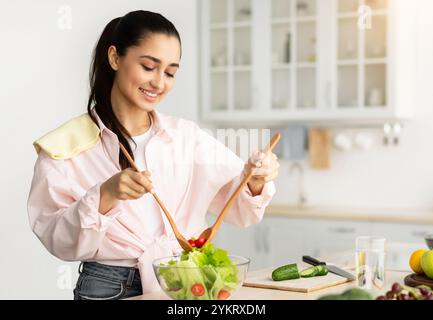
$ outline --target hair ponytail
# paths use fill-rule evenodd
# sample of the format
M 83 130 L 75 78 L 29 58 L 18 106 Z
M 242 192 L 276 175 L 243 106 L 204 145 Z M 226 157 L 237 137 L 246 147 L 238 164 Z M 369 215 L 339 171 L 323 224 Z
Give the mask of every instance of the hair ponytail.
M 90 93 L 87 105 L 87 112 L 96 124 L 98 123 L 91 112 L 92 106 L 94 105 L 96 112 L 106 127 L 116 134 L 119 140 L 125 147 L 130 155 L 133 157 L 133 153 L 127 138 L 131 138 L 129 133 L 116 117 L 111 104 L 111 92 L 113 85 L 115 76 L 115 72 L 110 65 L 108 59 L 108 50 L 110 46 L 114 45 L 119 56 L 125 56 L 127 49 L 131 46 L 138 45 L 140 41 L 151 33 L 162 33 L 168 35 L 174 36 L 181 42 L 178 32 L 173 24 L 160 14 L 141 10 L 128 13 L 123 17 L 119 17 L 112 20 L 105 27 L 94 50 L 90 73 Z M 119 163 L 122 169 L 131 167 L 126 157 L 120 151 L 119 156 Z

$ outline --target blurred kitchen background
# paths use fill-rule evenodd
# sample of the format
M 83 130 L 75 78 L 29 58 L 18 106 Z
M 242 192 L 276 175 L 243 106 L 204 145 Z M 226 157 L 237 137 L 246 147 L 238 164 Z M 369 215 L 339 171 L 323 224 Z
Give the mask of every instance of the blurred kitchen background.
M 133 10 L 142 9 L 160 12 L 177 26 L 183 41 L 183 57 L 174 89 L 160 107 L 161 111 L 198 122 L 203 128 L 218 129 L 264 129 L 281 132 L 283 137 L 277 150 L 281 164 L 276 194 L 261 224 L 244 229 L 224 224 L 216 242 L 232 253 L 250 257 L 252 270 L 297 261 L 305 254 L 327 258 L 342 265 L 352 264 L 355 240 L 358 235 L 379 235 L 387 238 L 387 269 L 409 270 L 408 257 L 413 250 L 425 247 L 424 236 L 433 230 L 433 0 L 421 0 L 132 0 L 56 1 L 5 0 L 0 3 L 0 22 L 2 74 L 0 94 L 3 144 L 1 180 L 1 268 L 3 279 L 0 288 L 0 299 L 71 299 L 79 264 L 61 261 L 50 255 L 32 233 L 28 224 L 26 205 L 36 155 L 31 144 L 35 139 L 73 117 L 85 112 L 88 92 L 88 72 L 92 50 L 103 28 L 109 20 Z

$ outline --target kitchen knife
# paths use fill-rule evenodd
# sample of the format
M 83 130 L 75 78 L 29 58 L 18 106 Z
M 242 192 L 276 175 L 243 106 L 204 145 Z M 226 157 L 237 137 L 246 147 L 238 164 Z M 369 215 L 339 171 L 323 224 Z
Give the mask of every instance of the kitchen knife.
M 354 276 L 348 272 L 334 265 L 329 265 L 312 257 L 308 256 L 303 256 L 302 260 L 304 262 L 314 266 L 319 265 L 325 265 L 328 270 L 333 273 L 346 278 L 350 280 L 355 280 Z

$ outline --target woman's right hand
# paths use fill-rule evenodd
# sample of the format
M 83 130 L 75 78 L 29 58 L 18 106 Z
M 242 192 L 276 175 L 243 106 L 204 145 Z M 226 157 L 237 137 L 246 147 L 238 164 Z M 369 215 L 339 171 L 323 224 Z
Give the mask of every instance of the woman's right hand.
M 152 182 L 150 178 L 150 172 L 146 171 L 138 172 L 130 168 L 128 168 L 114 175 L 102 184 L 100 190 L 100 202 L 99 211 L 101 214 L 105 214 L 114 207 L 118 200 L 127 200 L 138 199 L 148 192 L 153 192 Z

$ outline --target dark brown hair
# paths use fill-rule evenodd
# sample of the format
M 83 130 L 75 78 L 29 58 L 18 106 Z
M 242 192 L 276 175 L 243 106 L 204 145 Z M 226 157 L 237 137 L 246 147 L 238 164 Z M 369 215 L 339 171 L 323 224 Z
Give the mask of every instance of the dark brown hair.
M 132 150 L 127 139 L 132 137 L 116 117 L 111 104 L 111 92 L 115 76 L 115 72 L 110 65 L 108 59 L 108 50 L 111 45 L 115 46 L 119 56 L 125 56 L 128 48 L 132 46 L 138 46 L 141 40 L 144 39 L 152 33 L 160 33 L 176 37 L 181 42 L 179 34 L 174 25 L 168 20 L 160 14 L 152 12 L 139 10 L 131 12 L 122 17 L 115 18 L 106 25 L 98 41 L 93 53 L 90 75 L 90 93 L 87 106 L 87 112 L 97 125 L 97 121 L 91 113 L 92 105 L 105 126 L 116 134 L 119 140 L 133 157 Z M 119 164 L 123 170 L 131 166 L 125 157 L 120 151 L 119 156 Z

